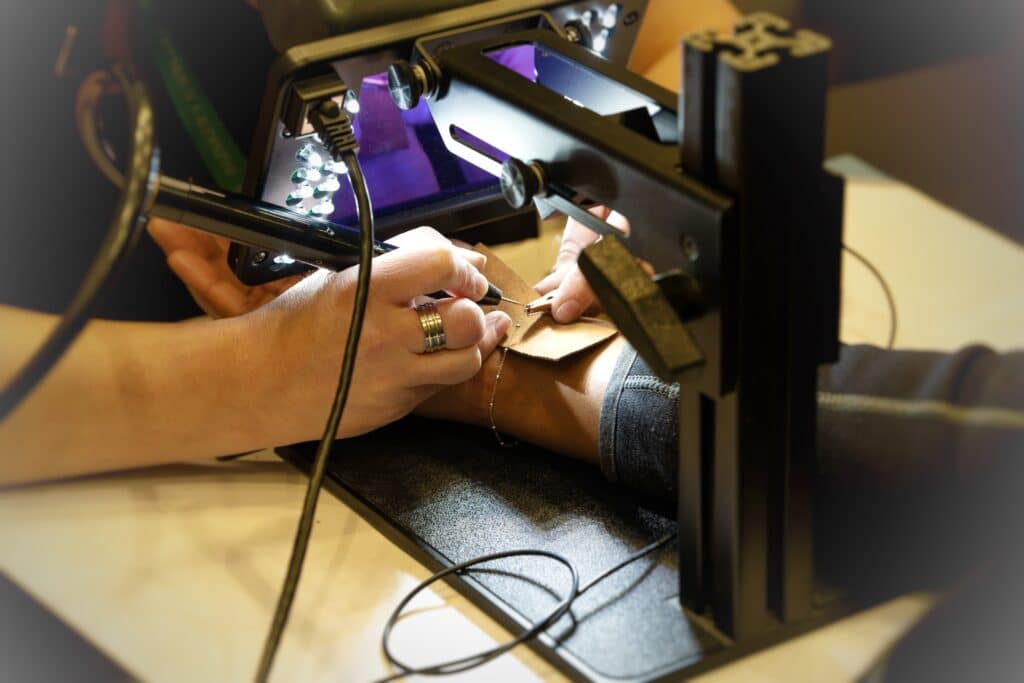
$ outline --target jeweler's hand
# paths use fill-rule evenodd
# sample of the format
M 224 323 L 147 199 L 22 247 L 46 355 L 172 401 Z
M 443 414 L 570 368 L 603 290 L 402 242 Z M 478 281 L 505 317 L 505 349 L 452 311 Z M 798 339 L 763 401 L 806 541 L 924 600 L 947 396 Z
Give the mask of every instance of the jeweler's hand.
M 231 270 L 227 261 L 227 255 L 230 244 L 228 240 L 152 216 L 149 221 L 148 230 L 153 239 L 165 253 L 168 265 L 187 287 L 193 298 L 203 311 L 213 318 L 233 317 L 252 311 L 271 301 L 304 277 L 303 275 L 289 277 L 256 286 L 249 286 L 242 283 Z
M 488 407 L 499 365 L 506 351 L 495 347 L 494 352 L 484 357 L 480 371 L 462 383 L 446 387 L 439 392 L 429 397 L 414 410 L 415 414 L 424 417 L 484 426 L 489 426 L 489 414 Z
M 284 278 L 255 286 L 244 285 L 228 266 L 227 257 L 230 241 L 180 224 L 152 217 L 148 225 L 149 233 L 166 255 L 168 266 L 183 282 L 200 308 L 212 318 L 234 317 L 254 310 L 270 302 L 307 275 L 303 274 Z M 397 245 L 424 238 L 416 230 L 390 240 Z M 468 245 L 458 243 L 472 258 L 475 253 Z
M 563 232 L 560 250 L 551 273 L 534 286 L 543 295 L 555 290 L 555 295 L 550 313 L 557 322 L 566 323 L 574 321 L 583 315 L 598 312 L 599 305 L 594 294 L 578 266 L 577 262 L 581 251 L 599 239 L 599 235 L 570 217 Z M 593 207 L 592 213 L 628 235 L 629 223 L 623 216 L 604 207 Z
M 369 300 L 353 378 L 353 385 L 338 436 L 355 436 L 401 418 L 446 386 L 458 384 L 476 375 L 511 323 L 511 319 L 499 310 L 486 315 L 474 302 L 487 291 L 487 281 L 480 271 L 487 259 L 481 254 L 458 248 L 431 228 L 419 228 L 391 241 L 402 248 L 374 259 Z M 342 353 L 354 303 L 357 267 L 340 272 L 316 271 L 263 308 L 244 317 L 266 368 L 278 380 L 271 390 L 276 405 L 284 407 L 287 423 L 281 427 L 297 440 L 315 439 L 325 420 L 338 378 Z M 421 295 L 443 289 L 456 296 L 435 302 L 446 334 L 446 350 L 424 354 L 424 334 L 412 302 Z

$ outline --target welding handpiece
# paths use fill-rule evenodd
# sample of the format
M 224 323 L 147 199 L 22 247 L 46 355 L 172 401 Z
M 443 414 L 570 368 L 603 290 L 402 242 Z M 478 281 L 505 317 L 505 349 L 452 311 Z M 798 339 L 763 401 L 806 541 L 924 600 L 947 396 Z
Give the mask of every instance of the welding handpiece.
M 233 193 L 224 193 L 161 175 L 159 182 L 159 190 L 150 214 L 232 240 L 258 249 L 286 254 L 287 262 L 298 261 L 317 267 L 338 271 L 358 264 L 360 234 L 358 229 L 302 215 L 288 209 Z M 488 292 L 477 303 L 481 305 L 497 305 L 505 298 L 499 288 L 490 282 Z M 375 256 L 397 249 L 395 245 L 379 241 L 374 244 Z M 437 299 L 449 296 L 443 291 L 427 295 Z

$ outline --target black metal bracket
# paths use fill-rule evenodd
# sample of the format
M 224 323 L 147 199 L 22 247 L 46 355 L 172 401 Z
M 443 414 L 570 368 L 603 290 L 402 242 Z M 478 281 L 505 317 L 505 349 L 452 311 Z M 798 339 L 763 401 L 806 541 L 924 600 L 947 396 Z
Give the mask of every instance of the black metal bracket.
M 642 357 L 652 363 L 651 370 L 663 377 L 668 377 L 677 382 L 693 381 L 704 365 L 704 358 L 674 306 L 664 292 L 639 265 L 617 235 L 608 235 L 581 254 L 579 265 L 588 282 L 619 329 L 633 344 Z
M 661 271 L 681 269 L 694 278 L 712 307 L 717 306 L 720 272 L 721 241 L 731 204 L 730 197 L 679 170 L 677 144 L 654 139 L 623 124 L 615 109 L 649 108 L 665 127 L 676 130 L 676 95 L 611 63 L 546 26 L 551 23 L 540 18 L 535 22 L 543 28 L 492 35 L 477 42 L 431 53 L 426 51 L 438 41 L 429 36 L 418 40 L 419 62 L 432 64 L 437 80 L 436 95 L 428 101 L 435 121 L 450 151 L 499 175 L 503 166 L 493 149 L 518 159 L 537 161 L 543 166 L 546 190 L 552 199 L 573 197 L 578 205 L 598 203 L 616 208 L 637 227 L 625 240 L 630 252 Z M 532 82 L 491 59 L 487 54 L 523 43 L 534 45 L 539 79 Z M 719 333 L 711 316 L 704 316 L 687 326 L 697 349 L 717 349 Z M 716 364 L 706 364 L 699 384 L 716 387 Z M 564 90 L 571 90 L 571 103 Z M 644 345 L 636 336 L 631 341 Z

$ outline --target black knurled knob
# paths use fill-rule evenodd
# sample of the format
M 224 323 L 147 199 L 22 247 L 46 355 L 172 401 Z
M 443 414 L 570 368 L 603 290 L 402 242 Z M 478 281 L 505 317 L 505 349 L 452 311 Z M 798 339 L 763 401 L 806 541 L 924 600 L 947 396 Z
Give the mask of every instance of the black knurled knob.
M 391 97 L 397 107 L 402 110 L 411 110 L 417 106 L 423 94 L 423 85 L 414 72 L 412 66 L 406 60 L 400 60 L 388 65 L 388 86 Z
M 521 209 L 530 204 L 535 196 L 541 193 L 543 188 L 541 179 L 537 171 L 528 164 L 516 158 L 509 158 L 503 163 L 500 184 L 502 194 L 509 205 L 515 209 Z

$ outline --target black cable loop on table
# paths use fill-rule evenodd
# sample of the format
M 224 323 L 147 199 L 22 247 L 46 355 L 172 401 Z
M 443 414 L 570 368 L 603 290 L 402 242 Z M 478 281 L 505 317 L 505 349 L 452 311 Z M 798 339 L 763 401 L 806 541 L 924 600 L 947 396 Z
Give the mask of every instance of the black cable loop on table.
M 536 637 L 568 612 L 576 599 L 613 574 L 632 563 L 658 550 L 671 542 L 677 537 L 677 533 L 670 533 L 635 552 L 597 576 L 580 588 L 578 573 L 574 565 L 562 555 L 547 550 L 513 550 L 490 554 L 468 560 L 440 571 L 422 581 L 399 602 L 386 623 L 382 636 L 382 649 L 387 660 L 399 670 L 389 676 L 379 679 L 374 683 L 385 683 L 410 675 L 449 675 L 475 668 Z M 562 564 L 570 571 L 572 582 L 570 593 L 550 614 L 510 641 L 481 652 L 429 666 L 416 668 L 406 665 L 395 657 L 389 646 L 390 636 L 404 608 L 422 591 L 439 580 L 453 574 L 462 573 L 480 564 L 500 559 L 521 556 L 537 556 L 552 559 Z
M 461 672 L 480 665 L 535 637 L 567 613 L 579 593 L 579 576 L 577 570 L 568 559 L 558 553 L 536 549 L 506 551 L 485 555 L 454 565 L 436 573 L 419 584 L 403 598 L 391 614 L 385 626 L 382 637 L 383 652 L 390 663 L 400 670 L 394 674 L 377 682 L 389 681 L 412 674 L 429 675 L 445 675 Z M 504 558 L 526 556 L 545 557 L 560 563 L 570 571 L 571 585 L 568 595 L 544 618 L 510 641 L 481 652 L 427 667 L 412 667 L 399 660 L 391 651 L 389 641 L 391 633 L 401 615 L 402 610 L 422 591 L 448 575 L 463 572 L 478 565 Z

